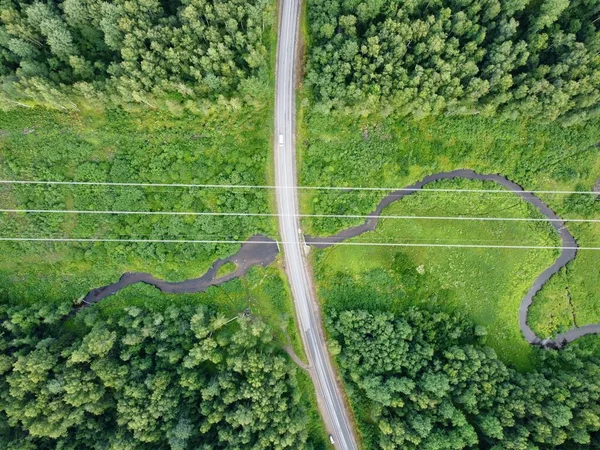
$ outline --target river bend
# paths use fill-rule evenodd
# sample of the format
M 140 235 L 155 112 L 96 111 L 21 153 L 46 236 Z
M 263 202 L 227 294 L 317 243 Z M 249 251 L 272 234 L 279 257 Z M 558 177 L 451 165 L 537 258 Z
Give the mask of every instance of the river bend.
M 363 224 L 345 229 L 331 236 L 324 237 L 304 236 L 307 244 L 316 248 L 325 248 L 375 229 L 383 209 L 392 203 L 422 190 L 425 185 L 436 181 L 460 178 L 471 180 L 493 181 L 503 186 L 533 206 L 548 219 L 561 238 L 561 253 L 554 263 L 539 275 L 521 301 L 519 312 L 519 322 L 521 331 L 524 337 L 530 344 L 537 345 L 547 348 L 560 348 L 566 344 L 584 335 L 600 333 L 600 324 L 593 324 L 580 327 L 575 327 L 563 333 L 558 334 L 554 339 L 538 337 L 529 326 L 527 321 L 529 309 L 536 294 L 551 277 L 558 272 L 576 257 L 578 245 L 576 240 L 566 227 L 564 222 L 554 211 L 532 192 L 524 190 L 520 185 L 499 174 L 481 174 L 469 169 L 460 169 L 447 172 L 441 172 L 426 176 L 421 180 L 402 189 L 392 192 L 382 199 Z

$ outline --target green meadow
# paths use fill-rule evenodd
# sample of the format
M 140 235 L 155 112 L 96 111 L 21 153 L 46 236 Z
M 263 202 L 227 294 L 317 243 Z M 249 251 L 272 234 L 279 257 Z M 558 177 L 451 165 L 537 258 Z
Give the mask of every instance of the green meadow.
M 123 183 L 206 184 L 266 184 L 270 158 L 271 108 L 259 104 L 242 106 L 224 102 L 199 113 L 177 116 L 165 111 L 127 111 L 116 109 L 62 113 L 38 109 L 0 112 L 0 178 L 4 180 L 37 180 Z M 2 184 L 0 188 L 0 208 L 19 210 L 130 211 L 142 214 L 1 213 L 1 237 L 95 239 L 244 240 L 257 233 L 275 236 L 276 222 L 264 217 L 204 215 L 147 215 L 142 212 L 264 212 L 270 209 L 270 193 L 264 190 L 139 186 Z M 156 276 L 175 281 L 201 275 L 216 258 L 233 254 L 240 246 L 235 244 L 209 243 L 181 244 L 175 243 L 77 242 L 60 243 L 7 241 L 1 243 L 0 276 L 3 294 L 15 299 L 71 300 L 85 294 L 91 288 L 114 281 L 125 271 L 147 271 Z
M 597 181 L 600 165 L 596 143 L 600 141 L 600 129 L 594 125 L 567 128 L 525 122 L 497 121 L 472 117 L 427 119 L 419 121 L 380 116 L 357 117 L 347 113 L 324 114 L 307 108 L 303 111 L 301 184 L 308 186 L 384 187 L 401 188 L 436 172 L 467 168 L 483 173 L 501 173 L 529 190 L 591 191 Z M 371 246 L 340 245 L 313 253 L 318 288 L 326 308 L 344 309 L 358 307 L 392 310 L 417 305 L 448 310 L 464 314 L 487 329 L 486 341 L 504 361 L 526 370 L 535 363 L 531 348 L 521 337 L 518 322 L 518 310 L 521 299 L 534 280 L 558 255 L 558 250 Z M 376 230 L 353 239 L 351 243 L 458 244 L 560 246 L 559 237 L 548 223 L 529 221 L 464 221 L 409 219 L 381 219 Z M 530 312 L 529 324 L 541 337 L 548 337 L 571 326 L 574 313 L 579 326 L 600 321 L 600 252 L 582 249 L 564 273 L 555 276 L 536 297 Z M 383 215 L 414 216 L 452 216 L 540 218 L 539 212 L 511 193 L 445 193 L 424 191 L 395 202 L 383 211 Z M 347 191 L 303 190 L 301 200 L 303 212 L 307 214 L 363 215 L 370 213 L 387 192 L 354 190 Z M 543 200 L 563 218 L 600 219 L 600 203 L 597 196 L 586 194 L 540 194 Z M 360 218 L 304 217 L 304 225 L 310 235 L 327 235 L 363 222 Z M 599 224 L 569 222 L 567 226 L 582 247 L 600 247 L 600 228 Z M 456 180 L 433 183 L 424 188 L 503 189 L 494 183 Z M 565 295 L 567 284 L 570 290 L 571 304 Z

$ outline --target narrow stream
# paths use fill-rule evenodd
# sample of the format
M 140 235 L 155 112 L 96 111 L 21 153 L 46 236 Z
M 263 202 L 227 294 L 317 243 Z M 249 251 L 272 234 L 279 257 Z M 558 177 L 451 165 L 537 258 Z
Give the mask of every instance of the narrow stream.
M 243 244 L 238 252 L 226 258 L 216 260 L 209 270 L 200 277 L 177 282 L 170 282 L 158 279 L 147 273 L 139 272 L 126 272 L 117 282 L 91 290 L 83 299 L 82 308 L 87 307 L 107 297 L 115 294 L 122 289 L 136 283 L 145 283 L 155 287 L 165 293 L 194 293 L 203 292 L 211 286 L 219 285 L 236 278 L 244 276 L 252 266 L 259 265 L 266 267 L 274 261 L 279 252 L 277 241 L 261 235 L 254 235 L 247 242 Z M 236 270 L 217 278 L 219 268 L 229 262 L 236 264 Z
M 600 334 L 600 324 L 592 324 L 580 327 L 576 326 L 566 332 L 558 334 L 554 339 L 538 337 L 529 326 L 527 322 L 529 309 L 536 294 L 550 278 L 576 257 L 578 244 L 575 238 L 567 229 L 563 220 L 537 196 L 525 190 L 516 183 L 499 174 L 480 174 L 467 168 L 446 172 L 442 172 L 426 176 L 422 180 L 403 189 L 392 192 L 383 199 L 379 203 L 363 224 L 343 230 L 331 236 L 321 237 L 305 236 L 306 243 L 316 248 L 325 248 L 375 229 L 383 209 L 396 201 L 420 191 L 426 185 L 435 181 L 461 178 L 472 180 L 494 181 L 509 189 L 525 201 L 534 206 L 548 219 L 552 219 L 551 224 L 559 234 L 561 239 L 561 253 L 554 263 L 540 274 L 521 301 L 519 312 L 519 323 L 523 336 L 531 344 L 547 348 L 560 348 L 578 338 L 590 334 Z M 208 287 L 222 284 L 235 278 L 244 276 L 253 265 L 267 266 L 274 261 L 279 252 L 277 241 L 261 235 L 255 235 L 242 245 L 237 253 L 229 257 L 217 260 L 205 274 L 200 277 L 178 282 L 169 282 L 155 278 L 151 274 L 140 272 L 127 272 L 115 283 L 91 290 L 83 299 L 82 308 L 98 302 L 126 287 L 136 283 L 145 283 L 153 286 L 165 293 L 196 293 L 205 291 Z M 230 261 L 236 264 L 236 270 L 223 276 L 217 277 L 218 268 Z
M 561 238 L 561 253 L 554 263 L 540 274 L 522 300 L 519 309 L 519 318 L 520 328 L 525 338 L 530 344 L 537 345 L 547 348 L 560 348 L 566 344 L 584 335 L 600 333 L 600 324 L 594 324 L 573 328 L 564 333 L 560 333 L 553 339 L 543 339 L 537 336 L 529 326 L 527 322 L 528 311 L 536 294 L 549 279 L 576 257 L 578 244 L 575 238 L 567 229 L 563 220 L 537 196 L 530 192 L 526 191 L 518 184 L 499 174 L 480 174 L 470 169 L 461 169 L 448 172 L 442 172 L 426 176 L 420 181 L 400 190 L 394 191 L 381 200 L 373 212 L 369 216 L 363 224 L 343 230 L 331 236 L 323 237 L 304 236 L 307 244 L 316 248 L 325 248 L 375 229 L 383 209 L 396 201 L 420 191 L 426 185 L 435 181 L 459 178 L 474 180 L 492 181 L 500 184 L 513 192 L 528 203 L 534 206 L 548 219 L 552 219 L 551 224 L 559 234 Z

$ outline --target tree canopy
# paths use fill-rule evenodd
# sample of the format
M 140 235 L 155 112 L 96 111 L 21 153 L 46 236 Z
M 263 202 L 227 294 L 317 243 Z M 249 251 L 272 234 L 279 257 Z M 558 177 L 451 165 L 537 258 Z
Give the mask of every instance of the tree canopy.
M 161 312 L 131 306 L 121 314 L 104 317 L 92 309 L 85 311 L 83 318 L 67 319 L 70 306 L 64 303 L 26 306 L 0 305 L 0 447 L 7 450 L 59 449 L 138 449 L 159 448 L 176 450 L 241 449 L 300 449 L 312 447 L 307 441 L 307 418 L 297 386 L 294 366 L 274 344 L 269 329 L 259 320 L 240 317 L 232 323 L 204 307 L 170 307 Z
M 570 348 L 562 352 L 548 352 L 541 354 L 541 368 L 534 372 L 520 373 L 502 363 L 491 349 L 481 345 L 477 338 L 486 332 L 482 327 L 474 327 L 461 317 L 412 309 L 402 314 L 370 313 L 362 310 L 330 311 L 329 321 L 335 340 L 332 345 L 340 350 L 338 358 L 350 395 L 363 419 L 372 425 L 365 427 L 367 443 L 384 450 L 401 449 L 505 449 L 518 450 L 564 448 L 596 448 L 600 443 L 597 432 L 600 428 L 600 360 L 589 352 Z
M 567 124 L 596 118 L 600 110 L 600 35 L 598 31 L 600 2 L 593 0 L 544 0 L 539 2 L 486 0 L 419 0 L 401 1 L 311 0 L 308 12 L 311 47 L 309 51 L 307 80 L 317 101 L 326 107 L 345 105 L 378 105 L 382 99 L 405 114 L 413 114 L 418 117 L 440 113 L 493 115 L 499 113 L 505 117 L 532 117 L 546 121 L 560 119 Z
M 239 90 L 241 85 L 257 78 L 266 79 L 269 41 L 265 32 L 270 29 L 272 18 L 271 3 L 267 0 L 220 0 L 216 1 L 196 0 L 167 1 L 153 0 L 69 0 L 48 2 L 24 0 L 0 0 L 0 75 L 4 100 L 13 102 L 20 98 L 52 99 L 56 102 L 73 88 L 76 94 L 91 97 L 110 95 L 121 100 L 148 103 L 149 96 L 172 96 L 185 99 L 231 95 Z

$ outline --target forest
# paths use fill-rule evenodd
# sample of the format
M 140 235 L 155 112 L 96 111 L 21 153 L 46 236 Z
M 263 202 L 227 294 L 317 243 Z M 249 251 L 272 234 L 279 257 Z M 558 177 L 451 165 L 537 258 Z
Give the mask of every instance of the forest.
M 600 442 L 600 363 L 597 346 L 574 346 L 560 352 L 539 352 L 540 367 L 534 371 L 520 373 L 502 363 L 493 350 L 481 344 L 480 340 L 487 333 L 484 327 L 474 325 L 461 316 L 412 308 L 396 314 L 361 310 L 328 311 L 328 325 L 332 333 L 330 347 L 337 357 L 362 430 L 365 447 L 387 450 L 400 449 L 482 449 L 499 450 L 599 448 Z
M 154 99 L 167 97 L 178 102 L 232 95 L 244 90 L 251 91 L 268 80 L 270 32 L 273 21 L 273 3 L 268 0 L 220 0 L 213 2 L 202 0 L 163 1 L 157 0 L 71 0 L 47 2 L 20 0 L 1 0 L 0 5 L 0 103 L 16 105 L 42 104 L 63 109 L 73 109 L 77 98 L 93 99 L 118 104 L 132 102 L 154 106 Z
M 509 1 L 489 0 L 414 0 L 408 1 L 310 0 L 308 11 L 309 44 L 306 81 L 319 107 L 325 110 L 349 105 L 361 112 L 391 108 L 399 114 L 421 118 L 428 115 L 461 114 L 515 118 L 532 118 L 547 122 L 558 119 L 565 125 L 596 119 L 600 111 L 600 36 L 598 32 L 600 5 L 598 1 L 576 0 Z
M 128 306 L 106 315 L 102 309 L 94 308 L 72 316 L 70 304 L 35 303 L 28 306 L 2 303 L 0 307 L 0 447 L 6 450 L 155 449 L 188 450 L 228 449 L 312 449 L 309 437 L 309 418 L 293 364 L 274 341 L 272 330 L 257 317 L 227 316 L 217 313 L 214 306 L 181 304 L 155 309 L 142 306 Z

